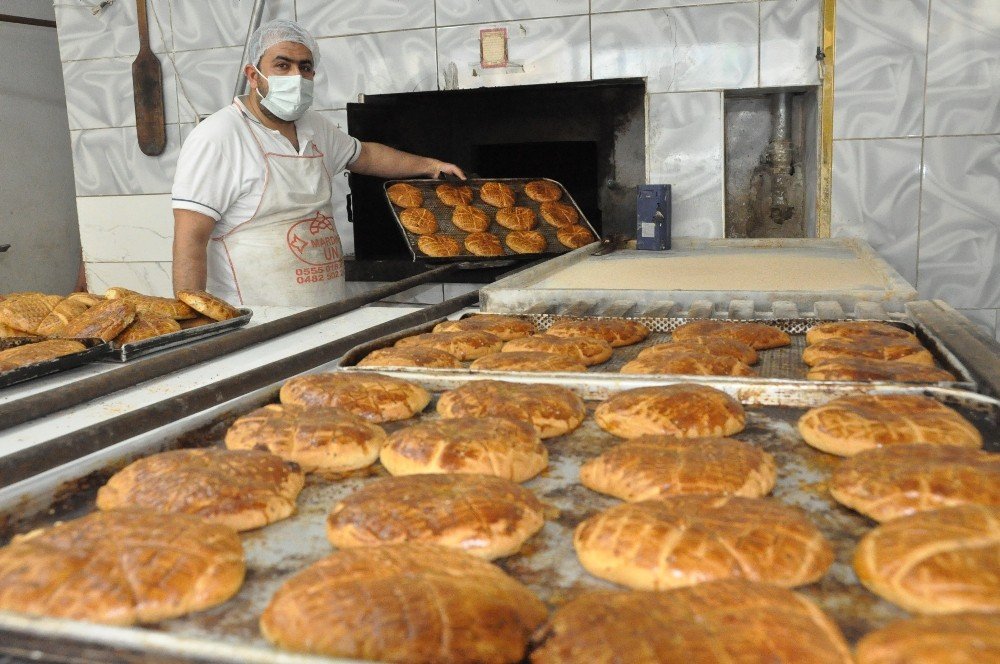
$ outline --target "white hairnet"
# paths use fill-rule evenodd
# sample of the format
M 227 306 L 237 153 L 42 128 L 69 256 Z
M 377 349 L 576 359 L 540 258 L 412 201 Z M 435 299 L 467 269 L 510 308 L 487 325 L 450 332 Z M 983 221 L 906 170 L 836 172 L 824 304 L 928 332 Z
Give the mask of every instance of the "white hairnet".
M 303 44 L 311 51 L 314 67 L 318 67 L 320 55 L 317 43 L 307 31 L 294 21 L 283 19 L 276 19 L 260 25 L 250 37 L 248 44 L 248 51 L 249 63 L 256 66 L 267 49 L 281 42 L 293 42 Z

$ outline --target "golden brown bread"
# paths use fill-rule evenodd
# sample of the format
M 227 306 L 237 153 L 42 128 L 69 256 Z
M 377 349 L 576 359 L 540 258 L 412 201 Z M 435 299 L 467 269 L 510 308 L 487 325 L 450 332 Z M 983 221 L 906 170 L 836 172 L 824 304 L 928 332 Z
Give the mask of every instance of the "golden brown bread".
M 912 334 L 901 328 L 889 324 L 872 321 L 834 321 L 813 326 L 806 332 L 806 340 L 809 345 L 828 339 L 834 338 L 847 339 L 855 337 L 870 337 L 874 336 L 881 337 L 887 340 L 911 340 L 916 341 L 916 337 Z
M 386 439 L 383 429 L 343 409 L 319 407 L 303 408 L 269 404 L 237 419 L 226 432 L 225 444 L 228 449 L 240 450 L 263 449 L 284 459 L 298 464 L 304 472 L 324 471 L 341 472 L 367 467 L 375 462 Z
M 511 230 L 518 231 L 527 231 L 533 229 L 537 224 L 537 220 L 535 212 L 531 209 L 526 207 L 512 207 L 498 210 L 496 214 L 496 220 L 499 225 Z
M 623 365 L 619 372 L 625 374 L 669 374 L 692 375 L 743 376 L 756 376 L 756 372 L 744 363 L 730 356 L 722 355 L 712 355 L 706 352 L 695 350 L 687 350 L 639 357 Z
M 956 411 L 932 398 L 919 395 L 893 394 L 851 395 L 832 400 L 821 406 L 810 409 L 798 420 L 798 431 L 808 444 L 828 453 L 848 456 L 876 447 L 915 443 L 927 443 L 977 448 L 982 447 L 982 437 L 976 428 Z
M 460 319 L 443 321 L 434 327 L 434 332 L 473 331 L 483 331 L 492 333 L 506 341 L 531 335 L 537 331 L 534 323 L 525 318 L 492 314 L 477 314 Z
M 571 249 L 576 249 L 587 245 L 595 241 L 596 239 L 591 231 L 578 223 L 558 228 L 557 233 L 557 238 L 561 244 Z
M 468 232 L 483 232 L 490 226 L 490 217 L 483 211 L 477 208 L 467 205 L 459 205 L 455 207 L 452 216 L 452 224 L 461 230 Z
M 130 325 L 114 339 L 116 344 L 122 345 L 176 332 L 182 329 L 177 320 L 163 316 L 142 313 L 138 313 Z
M 674 330 L 672 334 L 672 340 L 681 340 L 695 337 L 714 336 L 733 339 L 746 343 L 756 350 L 767 349 L 790 345 L 791 341 L 789 335 L 776 327 L 760 323 L 723 321 L 719 320 L 703 319 L 685 323 Z
M 257 528 L 288 517 L 294 512 L 296 499 L 304 484 L 304 474 L 296 464 L 283 461 L 280 457 L 260 450 L 231 450 L 215 448 L 171 450 L 137 460 L 112 476 L 98 491 L 96 501 L 98 509 L 111 510 L 129 507 L 164 513 L 185 513 L 241 531 Z
M 386 189 L 387 195 L 391 202 L 400 207 L 407 208 L 420 207 L 423 202 L 423 193 L 416 187 L 406 183 L 397 183 L 390 186 Z
M 546 606 L 525 587 L 493 565 L 461 551 L 418 541 L 370 548 L 341 550 L 301 571 L 281 586 L 260 618 L 261 632 L 268 640 L 285 649 L 331 656 L 396 662 L 404 664 L 444 663 L 513 664 L 522 660 L 529 635 L 547 616 Z
M 180 325 L 181 329 L 189 329 L 219 322 L 212 318 L 202 315 L 200 315 L 195 318 L 178 321 Z
M 72 299 L 77 300 L 87 305 L 88 307 L 93 306 L 102 301 L 102 297 L 92 293 L 86 292 L 73 292 L 68 295 L 66 299 Z
M 464 246 L 466 250 L 475 255 L 484 256 L 495 256 L 504 255 L 504 251 L 503 246 L 497 236 L 490 233 L 483 232 L 469 233 L 464 240 Z
M 580 482 L 590 489 L 632 502 L 673 495 L 689 494 L 732 495 L 755 498 L 767 495 L 773 487 L 776 479 L 776 466 L 772 456 L 751 444 L 729 438 L 679 438 L 651 435 L 639 437 L 618 445 L 585 463 L 580 469 Z
M 61 331 L 62 336 L 73 338 L 99 338 L 107 341 L 111 341 L 129 326 L 134 320 L 136 313 L 135 305 L 126 298 L 106 300 L 86 310 L 69 321 Z
M 399 219 L 401 224 L 408 230 L 413 233 L 421 235 L 429 234 L 437 232 L 438 228 L 438 224 L 435 215 L 428 209 L 421 207 L 413 207 L 402 210 L 399 214 Z
M 429 256 L 436 257 L 449 257 L 457 255 L 461 250 L 461 246 L 456 239 L 450 236 L 437 233 L 418 236 L 417 245 L 420 251 Z
M 649 334 L 649 329 L 642 323 L 636 320 L 615 318 L 594 318 L 592 319 L 561 319 L 551 325 L 546 331 L 548 335 L 567 338 L 588 337 L 602 339 L 610 344 L 614 348 L 635 344 L 645 339 Z
M 919 513 L 883 523 L 863 537 L 855 550 L 854 567 L 860 581 L 873 592 L 911 612 L 926 614 L 939 614 L 969 611 L 1000 612 L 1000 506 L 964 505 Z
M 527 183 L 524 188 L 525 195 L 532 200 L 541 203 L 557 201 L 562 197 L 562 191 L 560 187 L 551 181 L 543 180 L 535 180 Z
M 540 253 L 544 251 L 547 245 L 545 237 L 539 232 L 532 230 L 516 231 L 511 231 L 506 235 L 505 242 L 509 248 L 517 253 Z
M 458 368 L 462 366 L 459 360 L 453 355 L 443 350 L 427 346 L 402 347 L 404 348 L 395 347 L 383 348 L 374 350 L 357 363 L 357 366 L 374 367 L 420 367 L 443 368 Z
M 934 356 L 916 340 L 900 339 L 891 339 L 875 336 L 854 336 L 849 338 L 833 338 L 820 341 L 807 347 L 802 354 L 803 361 L 809 366 L 813 366 L 841 358 L 868 358 L 887 361 L 904 362 L 934 367 Z
M 467 205 L 473 201 L 473 193 L 471 187 L 464 185 L 441 184 L 435 188 L 435 192 L 439 200 L 444 204 L 448 206 L 455 207 L 461 205 Z
M 217 321 L 227 320 L 242 315 L 238 309 L 227 302 L 205 291 L 182 290 L 175 293 L 177 298 L 197 312 Z
M 179 299 L 158 297 L 139 294 L 134 294 L 116 298 L 107 299 L 120 299 L 129 302 L 134 305 L 137 313 L 144 313 L 152 315 L 172 318 L 178 320 L 196 318 L 199 312 Z
M 312 374 L 295 377 L 287 381 L 280 390 L 279 397 L 282 404 L 306 407 L 322 406 L 343 408 L 369 421 L 380 422 L 406 419 L 423 410 L 430 401 L 430 394 L 420 386 L 398 378 L 371 373 L 351 373 L 341 372 Z
M 752 347 L 738 340 L 718 337 L 694 337 L 687 339 L 668 342 L 647 347 L 639 352 L 636 359 L 641 359 L 663 353 L 671 353 L 683 350 L 698 350 L 713 355 L 723 355 L 732 357 L 748 365 L 755 364 L 758 360 L 758 355 Z
M 32 292 L 12 294 L 0 302 L 0 323 L 30 335 L 36 334 L 38 326 L 50 315 L 55 308 L 64 298 L 57 295 L 48 295 Z
M 579 220 L 579 215 L 574 207 L 565 203 L 555 202 L 547 202 L 541 204 L 539 208 L 540 214 L 545 221 L 552 226 L 559 228 L 575 225 Z
M 602 339 L 587 337 L 558 337 L 546 334 L 539 334 L 508 341 L 503 345 L 502 352 L 547 352 L 566 356 L 587 366 L 591 366 L 605 362 L 611 357 L 613 351 L 611 345 Z
M 11 327 L 0 322 L 0 338 L 14 338 L 37 337 L 37 336 Z
M 963 612 L 951 615 L 925 616 L 895 621 L 883 628 L 865 635 L 857 644 L 856 657 L 857 664 L 977 664 L 1000 661 L 1000 614 Z
M 1000 455 L 979 450 L 947 445 L 909 444 L 865 450 L 837 465 L 830 482 L 830 492 L 837 501 L 881 522 L 918 512 L 971 503 L 1000 506 Z
M 810 368 L 806 377 L 811 380 L 854 381 L 932 382 L 955 381 L 955 376 L 946 370 L 935 367 L 903 362 L 886 361 L 866 358 L 841 358 L 828 361 Z
M 67 323 L 73 318 L 87 310 L 91 306 L 82 298 L 77 298 L 70 296 L 60 302 L 53 308 L 51 313 L 41 321 L 36 329 L 36 334 L 49 337 L 60 336 Z
M 412 541 L 428 542 L 459 549 L 486 560 L 512 555 L 544 525 L 543 506 L 531 491 L 503 478 L 487 475 L 462 474 L 458 475 L 426 474 L 377 479 L 351 494 L 336 504 L 327 518 L 326 529 L 327 539 L 338 549 L 375 546 Z
M 476 359 L 490 353 L 499 351 L 503 344 L 502 340 L 497 336 L 489 332 L 473 331 L 439 332 L 425 333 L 403 338 L 395 342 L 395 347 L 401 348 L 418 347 L 427 347 L 445 351 L 460 360 L 464 361 Z
M 123 287 L 119 287 L 109 287 L 104 294 L 104 299 L 118 299 L 127 297 L 141 295 L 137 292 Z
M 658 499 L 617 505 L 583 521 L 574 532 L 574 547 L 583 567 L 593 575 L 636 589 L 661 589 L 681 587 L 718 579 L 741 578 L 788 587 L 811 583 L 821 578 L 834 560 L 832 547 L 801 510 L 770 499 L 724 496 L 690 495 L 662 497 Z
M 531 664 L 656 664 L 689 662 L 693 664 L 763 664 L 768 663 L 853 664 L 850 650 L 835 622 L 812 602 L 798 593 L 771 585 L 733 579 L 699 584 L 693 587 L 667 591 L 599 591 L 583 594 L 560 606 L 533 638 L 536 647 L 531 656 Z
M 26 344 L 0 351 L 0 372 L 5 372 L 86 350 L 85 346 L 79 342 L 71 340 L 56 339 L 39 341 L 35 343 Z
M 97 512 L 18 537 L 0 551 L 0 609 L 30 614 L 122 625 L 156 622 L 220 604 L 234 595 L 242 584 L 245 568 L 240 537 L 232 529 L 183 514 L 159 514 L 137 510 Z
M 584 420 L 586 409 L 581 398 L 568 389 L 560 386 L 544 384 L 520 384 L 503 381 L 481 380 L 466 383 L 458 388 L 444 393 L 438 400 L 437 412 L 445 418 L 476 417 L 490 416 L 510 418 L 531 423 L 541 438 L 550 438 L 574 430 Z
M 480 188 L 480 198 L 487 204 L 497 208 L 509 208 L 514 205 L 515 197 L 514 191 L 508 186 L 502 183 L 496 182 L 485 182 Z
M 584 372 L 588 369 L 583 363 L 568 356 L 538 351 L 525 351 L 521 352 L 502 352 L 489 354 L 474 361 L 469 368 L 475 370 L 516 371 L 543 372 L 556 371 Z
M 598 406 L 595 412 L 595 420 L 602 428 L 619 437 L 632 438 L 648 434 L 662 434 L 681 437 L 727 436 L 742 431 L 745 423 L 745 414 L 740 403 L 722 391 L 707 386 L 683 384 L 638 388 L 619 392 Z
M 507 418 L 481 415 L 472 417 L 459 417 L 423 422 L 394 432 L 383 447 L 380 457 L 383 466 L 393 475 L 405 475 L 435 473 L 465 473 L 493 475 L 517 482 L 526 481 L 539 473 L 548 465 L 548 452 L 530 422 Z

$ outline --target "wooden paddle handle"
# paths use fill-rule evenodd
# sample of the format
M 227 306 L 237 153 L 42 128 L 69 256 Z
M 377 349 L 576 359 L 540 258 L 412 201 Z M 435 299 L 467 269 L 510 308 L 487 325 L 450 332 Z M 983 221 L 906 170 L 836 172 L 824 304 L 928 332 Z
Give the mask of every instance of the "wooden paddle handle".
M 140 50 L 150 50 L 146 0 L 136 0 L 137 12 L 137 19 L 139 36 Z

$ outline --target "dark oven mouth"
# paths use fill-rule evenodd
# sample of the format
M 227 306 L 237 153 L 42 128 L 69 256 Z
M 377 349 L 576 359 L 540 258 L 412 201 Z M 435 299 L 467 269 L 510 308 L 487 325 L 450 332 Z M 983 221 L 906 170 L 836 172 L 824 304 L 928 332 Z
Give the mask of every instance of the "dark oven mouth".
M 360 140 L 383 143 L 408 152 L 430 156 L 458 164 L 469 174 L 486 178 L 546 177 L 562 182 L 596 230 L 603 235 L 618 233 L 634 236 L 636 203 L 635 187 L 645 181 L 645 82 L 641 79 L 618 79 L 601 81 L 390 94 L 366 96 L 363 103 L 347 104 L 348 133 Z M 382 179 L 351 173 L 349 178 L 356 258 L 360 260 L 412 258 L 385 199 Z

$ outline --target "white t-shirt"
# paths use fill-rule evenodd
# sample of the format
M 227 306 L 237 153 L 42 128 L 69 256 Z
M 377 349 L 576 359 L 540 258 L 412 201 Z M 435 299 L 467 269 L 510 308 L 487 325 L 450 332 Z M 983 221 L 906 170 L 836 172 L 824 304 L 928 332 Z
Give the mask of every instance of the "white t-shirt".
M 216 221 L 213 237 L 221 236 L 252 217 L 257 208 L 263 191 L 266 173 L 261 144 L 267 152 L 285 155 L 312 154 L 312 144 L 322 153 L 325 166 L 331 178 L 356 160 L 360 154 L 361 143 L 340 130 L 328 119 L 314 111 L 308 111 L 295 123 L 300 150 L 296 152 L 291 142 L 277 131 L 265 127 L 246 107 L 239 97 L 231 105 L 213 114 L 197 125 L 182 145 L 178 159 L 172 190 L 172 208 L 187 209 L 207 215 Z

